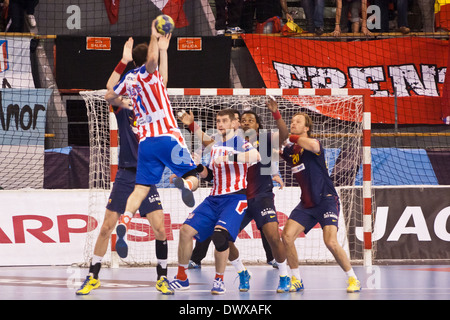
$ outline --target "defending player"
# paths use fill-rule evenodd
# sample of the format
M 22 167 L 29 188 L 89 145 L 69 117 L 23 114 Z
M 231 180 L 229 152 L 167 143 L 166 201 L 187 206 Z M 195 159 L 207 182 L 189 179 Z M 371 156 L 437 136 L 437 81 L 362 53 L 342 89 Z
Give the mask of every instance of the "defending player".
M 246 176 L 249 164 L 259 160 L 259 152 L 255 149 L 241 137 L 236 136 L 232 128 L 235 121 L 234 112 L 230 108 L 217 112 L 216 123 L 217 129 L 221 135 L 221 141 L 216 141 L 211 149 L 211 160 L 208 168 L 199 164 L 200 177 L 209 181 L 213 180 L 213 186 L 210 194 L 187 218 L 180 230 L 178 257 L 179 263 L 178 272 L 174 280 L 170 284 L 173 289 L 184 290 L 189 289 L 189 281 L 186 273 L 193 246 L 193 236 L 200 242 L 211 236 L 215 249 L 215 261 L 216 273 L 211 294 L 222 294 L 226 291 L 223 279 L 229 252 L 229 241 L 234 242 L 247 207 L 246 192 L 247 183 Z
M 134 125 L 135 118 L 133 110 L 115 107 L 114 112 L 118 126 L 120 146 L 118 169 L 115 181 L 108 202 L 103 223 L 97 239 L 89 269 L 89 273 L 84 282 L 76 293 L 78 295 L 86 295 L 100 286 L 99 274 L 102 260 L 107 250 L 108 243 L 112 232 L 120 216 L 124 213 L 127 200 L 134 189 L 137 163 L 138 143 L 138 138 L 135 133 L 136 129 Z M 168 249 L 164 223 L 164 217 L 159 194 L 155 185 L 151 185 L 150 190 L 146 198 L 139 207 L 140 215 L 147 218 L 155 234 L 155 242 L 157 261 L 157 290 L 165 294 L 173 294 L 167 279 L 167 259 Z M 124 46 L 123 55 L 119 68 L 114 71 L 108 80 L 107 87 L 111 87 L 118 82 L 123 71 L 120 66 L 125 66 L 132 61 L 137 65 L 142 65 L 146 60 L 147 44 L 139 44 L 133 51 L 133 39 L 129 38 Z
M 291 213 L 282 233 L 282 239 L 286 249 L 288 263 L 293 274 L 291 280 L 291 291 L 299 291 L 304 288 L 300 275 L 298 257 L 294 242 L 302 231 L 307 234 L 318 222 L 322 226 L 324 243 L 333 255 L 340 266 L 348 276 L 348 285 L 347 292 L 358 292 L 361 288 L 360 283 L 357 279 L 346 253 L 338 242 L 337 238 L 339 211 L 339 198 L 328 172 L 325 160 L 324 149 L 318 140 L 311 137 L 313 123 L 310 117 L 304 113 L 296 113 L 291 120 L 289 143 L 284 146 L 281 156 L 291 168 L 293 174 L 301 189 L 301 201 Z
M 124 108 L 131 108 L 120 96 L 126 94 L 131 100 L 135 112 L 139 138 L 138 160 L 135 189 L 128 199 L 126 209 L 116 230 L 118 237 L 116 249 L 120 257 L 126 257 L 127 253 L 125 239 L 128 224 L 142 202 L 146 197 L 152 184 L 157 184 L 161 179 L 164 170 L 166 166 L 179 177 L 173 184 L 181 190 L 183 202 L 191 208 L 196 204 L 192 193 L 198 186 L 196 167 L 177 124 L 168 96 L 166 88 L 168 76 L 168 63 L 167 50 L 171 34 L 163 36 L 157 32 L 155 19 L 152 23 L 152 31 L 145 64 L 129 72 L 113 89 L 109 87 L 105 98 L 110 104 Z M 158 46 L 162 38 L 167 45 L 163 48 Z
M 255 220 L 258 229 L 262 231 L 267 239 L 278 266 L 279 276 L 279 284 L 277 290 L 278 293 L 289 292 L 291 283 L 288 275 L 286 261 L 286 252 L 280 237 L 276 210 L 274 202 L 273 184 L 272 179 L 274 161 L 273 152 L 273 148 L 278 149 L 281 144 L 288 138 L 288 131 L 286 125 L 279 112 L 277 104 L 275 100 L 271 98 L 267 102 L 267 106 L 276 121 L 279 131 L 272 134 L 270 131 L 260 136 L 260 129 L 262 129 L 262 125 L 257 114 L 251 111 L 246 111 L 242 114 L 241 121 L 242 128 L 245 136 L 260 152 L 261 156 L 261 161 L 249 168 L 247 175 L 247 195 L 248 207 L 241 228 L 244 228 L 252 219 Z M 230 254 L 230 261 L 236 260 L 239 255 L 237 248 L 233 245 Z

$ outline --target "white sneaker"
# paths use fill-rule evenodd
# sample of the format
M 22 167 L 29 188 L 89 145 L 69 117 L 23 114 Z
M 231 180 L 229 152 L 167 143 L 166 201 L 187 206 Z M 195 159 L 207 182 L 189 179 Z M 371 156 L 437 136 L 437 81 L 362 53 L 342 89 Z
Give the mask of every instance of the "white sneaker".
M 229 34 L 235 34 L 244 33 L 244 30 L 242 29 L 238 26 L 237 27 L 233 27 L 227 28 L 226 33 Z
M 225 30 L 223 29 L 219 29 L 221 30 L 216 30 L 216 36 L 223 36 L 225 34 Z
M 27 15 L 27 21 L 30 27 L 34 28 L 35 26 L 36 28 L 36 20 L 34 15 Z

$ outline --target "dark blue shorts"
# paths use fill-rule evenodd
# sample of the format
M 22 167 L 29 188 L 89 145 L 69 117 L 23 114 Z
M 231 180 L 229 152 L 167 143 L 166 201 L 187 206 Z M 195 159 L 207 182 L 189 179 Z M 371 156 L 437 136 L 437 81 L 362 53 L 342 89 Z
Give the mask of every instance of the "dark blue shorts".
M 241 230 L 245 228 L 251 221 L 251 220 L 255 220 L 256 225 L 259 230 L 267 223 L 272 222 L 278 222 L 277 215 L 274 202 L 274 195 L 270 195 L 272 196 L 257 197 L 247 200 L 248 204 L 247 210 L 245 215 L 241 224 Z
M 119 169 L 116 176 L 112 191 L 111 191 L 106 209 L 123 214 L 125 211 L 127 200 L 130 195 L 134 190 L 136 173 L 134 171 L 125 169 Z M 144 218 L 147 214 L 156 210 L 162 210 L 162 207 L 159 194 L 155 185 L 151 185 L 150 191 L 146 199 L 142 203 L 139 209 L 140 216 Z
M 336 196 L 328 196 L 323 198 L 319 205 L 309 208 L 304 208 L 301 202 L 291 213 L 289 218 L 297 222 L 302 225 L 305 229 L 304 233 L 307 234 L 318 222 L 322 228 L 327 225 L 334 225 L 338 228 L 339 210 L 340 206 L 339 202 L 339 198 Z
M 208 196 L 188 217 L 184 223 L 194 228 L 198 232 L 196 238 L 200 243 L 210 237 L 214 231 L 214 227 L 217 225 L 224 227 L 229 233 L 231 237 L 230 241 L 235 241 L 240 230 L 240 226 L 247 207 L 246 194 L 225 194 L 227 195 Z
M 162 177 L 165 167 L 168 167 L 176 176 L 181 177 L 185 174 L 194 169 L 196 169 L 196 166 L 187 148 L 179 142 L 172 136 L 160 136 L 148 138 L 140 142 L 138 152 L 138 164 L 136 178 L 136 183 L 146 185 L 158 184 Z

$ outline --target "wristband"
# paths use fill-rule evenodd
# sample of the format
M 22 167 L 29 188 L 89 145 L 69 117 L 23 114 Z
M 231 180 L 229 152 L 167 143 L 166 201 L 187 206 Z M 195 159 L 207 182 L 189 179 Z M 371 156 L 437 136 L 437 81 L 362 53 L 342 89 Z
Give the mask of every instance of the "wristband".
M 193 134 L 196 131 L 200 128 L 195 122 L 192 122 L 188 127 L 188 128 Z
M 272 113 L 272 115 L 274 119 L 274 120 L 278 120 L 281 119 L 281 115 L 278 109 L 277 111 Z
M 291 135 L 289 138 L 290 142 L 297 143 L 297 142 L 300 137 L 299 135 Z
M 114 71 L 120 74 L 122 74 L 125 70 L 127 66 L 127 64 L 126 64 L 121 61 L 120 61 L 116 67 L 115 67 Z
M 237 158 L 238 154 L 229 153 L 228 156 L 228 161 L 233 162 L 238 162 Z

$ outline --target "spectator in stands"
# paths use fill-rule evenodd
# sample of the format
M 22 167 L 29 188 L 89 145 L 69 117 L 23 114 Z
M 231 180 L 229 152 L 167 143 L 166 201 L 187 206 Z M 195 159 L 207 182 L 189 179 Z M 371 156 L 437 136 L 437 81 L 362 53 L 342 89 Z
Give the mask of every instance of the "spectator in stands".
M 230 34 L 243 33 L 243 30 L 239 26 L 241 19 L 243 4 L 244 0 L 215 0 L 216 8 L 216 24 L 215 22 L 216 35 L 220 36 L 226 34 L 224 33 Z
M 339 36 L 343 31 L 344 33 L 348 32 L 348 24 L 349 20 L 348 17 L 349 9 L 351 14 L 351 32 L 354 33 L 360 32 L 360 26 L 361 28 L 361 32 L 365 35 L 371 35 L 371 33 L 367 27 L 367 0 L 336 0 L 336 16 L 335 29 L 333 32 L 333 36 Z
M 435 17 L 434 12 L 434 6 L 435 0 L 418 0 L 418 4 L 421 11 L 423 29 L 421 30 L 424 32 L 434 32 Z
M 282 19 L 283 15 L 283 11 L 286 15 L 286 19 L 289 20 L 293 20 L 293 19 L 288 10 L 287 4 L 287 0 L 258 0 L 255 5 L 256 11 L 256 19 L 257 23 L 256 28 L 256 33 L 277 33 L 281 32 L 281 28 L 283 25 Z
M 307 22 L 307 31 L 311 33 L 315 33 L 318 35 L 322 35 L 324 32 L 324 14 L 325 0 L 302 0 L 302 6 L 305 13 L 306 18 Z
M 9 8 L 8 12 L 10 21 L 8 23 L 6 30 L 8 32 L 24 32 L 24 27 L 25 17 L 26 15 L 26 20 L 30 28 L 36 27 L 36 20 L 34 15 L 35 11 L 35 8 L 39 2 L 39 0 L 7 0 L 3 2 L 6 4 L 9 1 Z
M 408 26 L 407 16 L 408 14 L 408 0 L 394 0 L 394 4 L 396 5 L 397 11 L 397 25 L 399 29 L 395 30 L 404 34 L 408 34 L 410 32 L 410 28 Z M 378 6 L 380 9 L 381 19 L 381 23 L 380 27 L 379 32 L 390 32 L 389 23 L 389 0 L 374 0 L 373 4 Z

